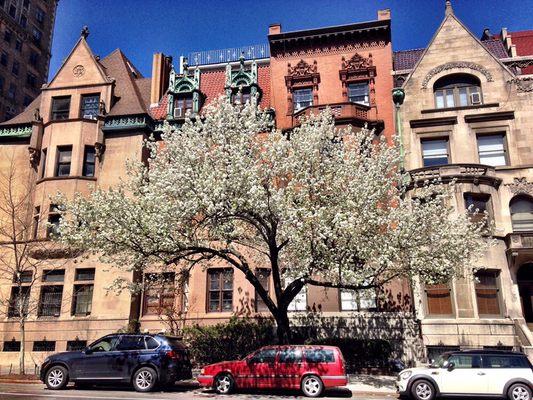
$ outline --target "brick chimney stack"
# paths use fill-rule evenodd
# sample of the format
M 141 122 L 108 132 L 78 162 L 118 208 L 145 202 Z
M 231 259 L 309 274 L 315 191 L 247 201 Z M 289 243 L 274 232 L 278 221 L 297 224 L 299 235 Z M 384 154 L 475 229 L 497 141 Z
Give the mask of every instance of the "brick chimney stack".
M 160 99 L 167 89 L 169 81 L 169 76 L 172 65 L 172 57 L 164 55 L 163 53 L 155 53 L 153 57 L 152 74 L 151 91 L 151 95 L 150 100 L 151 104 L 155 104 L 159 103 Z
M 269 25 L 269 30 L 268 34 L 271 35 L 277 34 L 281 33 L 281 24 L 279 23 L 274 23 Z
M 391 18 L 391 11 L 388 7 L 387 9 L 378 10 L 378 20 L 390 20 Z

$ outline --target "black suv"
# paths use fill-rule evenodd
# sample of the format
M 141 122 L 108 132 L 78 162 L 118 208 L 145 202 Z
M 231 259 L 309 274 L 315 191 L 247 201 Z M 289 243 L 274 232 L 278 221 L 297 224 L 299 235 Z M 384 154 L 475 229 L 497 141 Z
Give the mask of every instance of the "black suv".
M 158 384 L 163 385 L 171 385 L 177 380 L 192 379 L 191 365 L 187 349 L 177 338 L 162 335 L 136 334 L 110 334 L 96 341 L 82 351 L 63 352 L 48 357 L 41 366 L 40 379 L 52 390 L 64 389 L 69 381 L 75 382 L 78 386 L 96 383 L 131 383 L 137 391 L 145 392 L 150 391 Z

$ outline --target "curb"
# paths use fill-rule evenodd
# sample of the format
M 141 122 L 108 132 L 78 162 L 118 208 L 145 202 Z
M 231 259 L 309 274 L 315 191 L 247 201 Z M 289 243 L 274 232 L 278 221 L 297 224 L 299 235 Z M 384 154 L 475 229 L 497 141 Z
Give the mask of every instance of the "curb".
M 0 379 L 0 384 L 5 383 L 13 383 L 30 384 L 34 384 L 43 383 L 39 380 L 29 380 L 11 379 Z

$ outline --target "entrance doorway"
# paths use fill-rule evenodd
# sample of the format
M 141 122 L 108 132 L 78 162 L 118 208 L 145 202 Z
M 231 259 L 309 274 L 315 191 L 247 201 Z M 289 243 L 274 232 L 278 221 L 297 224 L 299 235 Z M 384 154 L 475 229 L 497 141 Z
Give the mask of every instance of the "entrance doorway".
M 517 280 L 523 312 L 524 318 L 528 324 L 533 324 L 533 263 L 529 263 L 522 265 L 518 271 Z

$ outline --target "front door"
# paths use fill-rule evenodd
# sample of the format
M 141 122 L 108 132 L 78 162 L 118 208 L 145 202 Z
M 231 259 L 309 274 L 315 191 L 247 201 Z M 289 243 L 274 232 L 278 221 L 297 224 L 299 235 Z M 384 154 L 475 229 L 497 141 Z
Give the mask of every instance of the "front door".
M 101 339 L 89 346 L 87 350 L 76 360 L 73 366 L 77 379 L 84 379 L 88 380 L 92 379 L 105 380 L 121 379 L 120 374 L 113 370 L 113 361 L 117 353 L 116 350 L 116 345 L 120 336 L 110 336 Z
M 248 365 L 250 370 L 250 374 L 253 376 L 254 382 L 254 386 L 258 388 L 270 388 L 275 387 L 275 364 L 277 352 L 277 348 L 267 348 L 257 351 L 248 361 Z
M 448 359 L 444 367 L 438 370 L 439 376 L 438 380 L 440 392 L 444 394 L 482 394 L 487 392 L 488 386 L 488 382 L 486 373 L 481 367 L 481 357 L 478 355 L 462 354 L 453 354 Z M 447 368 L 452 362 L 455 366 L 450 369 Z
M 533 264 L 524 264 L 519 270 L 517 276 L 517 280 L 523 313 L 525 319 L 528 324 L 533 324 Z

